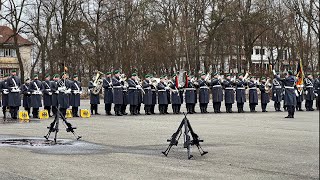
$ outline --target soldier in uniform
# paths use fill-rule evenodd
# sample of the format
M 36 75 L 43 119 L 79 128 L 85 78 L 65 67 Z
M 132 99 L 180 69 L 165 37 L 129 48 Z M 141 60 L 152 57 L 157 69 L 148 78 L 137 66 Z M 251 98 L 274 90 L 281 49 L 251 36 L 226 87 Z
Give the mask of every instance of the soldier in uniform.
M 44 90 L 42 82 L 38 79 L 38 75 L 36 73 L 34 76 L 34 80 L 30 83 L 29 87 L 29 91 L 31 94 L 31 100 L 32 114 L 33 118 L 39 118 L 38 116 L 39 112 L 39 108 L 42 107 L 41 97 L 42 93 Z
M 201 113 L 208 113 L 207 108 L 209 101 L 209 88 L 205 79 L 206 75 L 207 74 L 203 73 L 201 74 L 201 78 L 198 82 L 200 90 L 199 91 L 199 100 Z
M 123 94 L 123 104 L 121 106 L 121 114 L 123 115 L 127 115 L 126 110 L 128 102 L 128 86 L 129 85 L 125 84 L 125 81 L 121 81 L 121 84 L 123 88 L 122 90 Z
M 58 88 L 59 75 L 58 74 L 54 74 L 53 76 L 53 80 L 51 84 L 50 83 L 52 94 L 52 111 L 54 117 L 57 113 L 57 109 L 59 105 L 58 98 L 59 93 Z
M 160 79 L 160 81 L 157 86 L 158 94 L 158 100 L 159 110 L 160 114 L 166 114 L 166 107 L 168 104 L 167 92 L 165 82 L 165 76 L 161 76 Z
M 173 76 L 172 84 L 171 82 L 170 86 L 171 90 L 172 94 L 171 93 L 171 98 L 173 113 L 176 114 L 180 114 L 181 102 L 180 94 L 178 89 L 177 87 L 177 83 L 175 79 L 176 75 L 175 73 Z
M 138 80 L 138 77 L 136 77 L 135 82 L 136 80 L 137 88 L 137 92 L 138 102 L 136 110 L 136 112 L 139 116 L 140 115 L 141 103 L 142 105 L 143 97 L 143 93 L 142 89 L 141 84 Z
M 180 112 L 181 106 L 182 103 L 183 105 L 184 101 L 184 87 L 181 87 L 180 82 L 178 82 L 178 86 L 179 94 L 181 101 L 180 99 L 181 103 L 179 108 L 179 112 Z M 183 72 L 186 74 L 187 74 L 187 72 Z M 187 80 L 186 78 L 185 81 Z M 177 73 L 179 73 L 178 71 Z
M 276 112 L 281 112 L 280 107 L 281 109 L 281 104 L 280 104 L 283 98 L 283 89 L 282 82 L 277 80 L 276 76 L 280 74 L 277 73 L 274 78 L 272 84 L 272 99 L 274 102 L 274 107 Z
M 97 115 L 101 115 L 98 112 L 98 104 L 100 104 L 100 98 L 99 93 L 97 94 L 92 93 L 93 89 L 98 85 L 93 82 L 95 81 L 90 81 L 88 87 L 88 88 L 90 92 L 90 106 L 91 114 L 94 115 L 92 114 Z
M 19 87 L 21 86 L 20 78 L 16 76 L 16 70 L 12 70 L 11 73 L 11 78 L 10 76 L 7 80 L 7 84 L 9 92 L 8 97 L 8 106 L 10 107 L 10 111 L 12 119 L 17 119 L 18 112 L 19 108 L 20 105 L 21 107 L 20 91 Z
M 2 104 L 3 118 L 6 119 L 6 114 L 8 107 L 8 96 L 9 92 L 7 82 L 7 80 L 9 76 L 9 74 L 4 74 L 4 78 L 2 82 L 0 84 L 0 89 L 2 93 Z
M 120 72 L 119 70 L 115 70 L 114 73 L 114 77 L 112 78 L 113 94 L 113 101 L 115 105 L 114 107 L 115 115 L 118 116 L 122 116 L 121 109 L 122 103 L 123 105 L 123 86 L 120 80 Z
M 294 113 L 297 102 L 295 91 L 295 86 L 296 80 L 294 76 L 293 77 L 293 73 L 290 69 L 286 75 L 286 77 L 282 79 L 282 78 L 279 77 L 279 75 L 276 76 L 278 81 L 282 81 L 285 89 L 284 98 L 284 103 L 288 110 L 288 116 L 284 118 L 294 118 Z
M 137 88 L 138 84 L 137 85 L 136 78 L 137 74 L 136 73 L 132 73 L 131 78 L 129 78 L 127 82 L 128 82 L 128 103 L 130 106 L 130 114 L 133 115 L 137 115 L 138 98 L 138 92 Z
M 225 100 L 226 112 L 228 113 L 232 113 L 232 105 L 234 102 L 234 91 L 233 82 L 231 80 L 231 76 L 232 75 L 228 74 L 227 73 L 226 78 L 223 82 L 223 84 L 225 91 Z
M 105 79 L 103 81 L 104 95 L 104 99 L 106 115 L 112 115 L 111 110 L 111 106 L 113 102 L 113 98 L 112 81 L 111 77 L 112 73 L 111 72 L 107 72 L 106 75 Z
M 155 114 L 155 106 L 157 103 L 157 92 L 156 85 L 155 87 L 152 83 L 150 86 L 151 87 L 152 95 L 152 101 L 150 109 L 150 113 L 153 114 Z M 150 78 L 153 78 L 152 74 L 151 76 L 150 74 Z
M 221 113 L 220 109 L 221 107 L 221 103 L 223 100 L 223 92 L 220 79 L 219 78 L 219 74 L 217 72 L 212 74 L 213 77 L 211 81 L 210 85 L 212 88 L 212 97 L 214 112 L 217 113 Z
M 255 109 L 256 105 L 258 105 L 258 100 L 257 85 L 256 80 L 254 76 L 251 76 L 249 83 L 248 81 L 249 93 L 249 102 L 250 112 L 258 112 Z
M 25 110 L 25 112 L 26 110 L 29 116 L 30 116 L 31 100 L 31 92 L 29 90 L 30 83 L 30 79 L 28 77 L 25 81 L 25 82 L 21 87 L 21 92 L 23 95 L 23 106 Z
M 70 83 L 68 79 L 68 74 L 64 72 L 62 74 L 62 78 L 58 81 L 57 86 L 58 84 L 58 91 L 59 91 L 58 95 L 58 99 L 59 109 L 61 113 L 65 118 L 66 115 L 66 110 L 70 107 L 69 96 L 70 92 L 71 94 Z
M 319 71 L 318 76 L 315 81 L 314 85 L 316 100 L 316 106 L 318 111 L 320 108 L 320 73 Z
M 187 81 L 185 85 L 185 97 L 187 112 L 189 114 L 193 114 L 193 108 L 196 101 L 195 102 L 196 98 L 196 92 L 195 92 L 196 90 L 194 85 L 192 81 L 191 83 L 191 76 L 188 76 L 187 79 Z
M 51 75 L 47 74 L 45 76 L 45 81 L 42 82 L 43 90 L 43 97 L 44 109 L 48 111 L 49 116 L 51 117 L 51 112 L 52 100 L 52 96 L 51 85 L 50 76 Z
M 148 75 L 145 75 L 145 78 L 143 82 L 142 83 L 143 88 L 145 93 L 144 93 L 143 97 L 143 101 L 145 113 L 147 115 L 151 115 L 152 98 L 152 93 L 153 93 L 151 89 L 150 75 L 146 74 Z
M 197 89 L 199 88 L 199 84 L 197 81 L 196 84 L 194 82 L 195 92 L 194 90 L 195 94 L 195 103 L 193 104 L 192 111 L 194 114 L 198 112 L 195 111 L 195 107 L 198 102 L 198 94 Z M 192 77 L 194 77 L 193 75 Z
M 237 79 L 235 83 L 236 87 L 236 99 L 237 103 L 238 113 L 244 113 L 244 104 L 246 101 L 245 89 L 246 89 L 245 87 L 247 86 L 247 82 L 245 81 L 242 73 L 241 72 L 238 76 L 238 81 Z
M 71 107 L 72 105 L 72 111 L 73 117 L 79 117 L 78 113 L 80 104 L 80 96 L 82 92 L 82 89 L 81 84 L 78 80 L 78 75 L 74 75 L 73 78 L 73 83 L 72 81 L 70 86 L 71 90 L 70 105 Z
M 165 114 L 169 114 L 168 109 L 169 104 L 171 104 L 171 98 L 170 87 L 168 86 L 171 86 L 167 84 L 169 84 L 168 76 L 166 75 L 164 75 L 165 80 L 166 84 L 165 89 L 166 89 L 167 101 L 169 103 L 165 105 Z
M 314 88 L 314 82 L 313 78 L 311 74 L 309 74 L 308 74 L 306 79 L 305 77 L 305 95 L 306 93 L 305 97 L 306 101 L 305 103 L 306 111 L 314 111 L 313 106 L 313 100 L 315 99 Z
M 269 95 L 267 91 L 266 92 L 266 87 L 269 86 L 266 82 L 266 78 L 264 77 L 262 77 L 261 80 L 261 84 L 259 85 L 259 89 L 261 93 L 261 102 L 262 112 L 267 112 L 266 109 L 267 105 L 270 101 Z

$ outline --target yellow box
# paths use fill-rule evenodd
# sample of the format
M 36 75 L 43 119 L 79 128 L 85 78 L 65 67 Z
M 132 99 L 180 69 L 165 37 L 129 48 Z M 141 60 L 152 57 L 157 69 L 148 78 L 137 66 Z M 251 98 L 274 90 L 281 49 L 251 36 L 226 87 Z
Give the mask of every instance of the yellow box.
M 67 109 L 66 112 L 66 118 L 72 118 L 73 117 L 72 114 L 72 110 L 71 109 Z
M 91 115 L 88 109 L 81 109 L 80 112 L 80 116 L 83 118 L 90 118 L 91 116 Z
M 29 116 L 27 111 L 23 110 L 19 111 L 19 118 L 20 122 L 29 122 Z
M 39 118 L 42 119 L 48 119 L 49 117 L 48 110 L 40 110 L 39 113 Z

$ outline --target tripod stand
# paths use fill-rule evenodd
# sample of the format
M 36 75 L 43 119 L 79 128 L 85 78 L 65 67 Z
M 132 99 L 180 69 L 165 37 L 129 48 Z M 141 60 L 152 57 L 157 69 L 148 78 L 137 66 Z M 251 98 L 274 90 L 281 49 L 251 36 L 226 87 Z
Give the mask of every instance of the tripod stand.
M 165 151 L 161 152 L 166 156 L 167 156 L 171 149 L 173 145 L 177 146 L 178 144 L 178 142 L 182 134 L 182 129 L 184 126 L 184 133 L 183 131 L 184 139 L 184 148 L 187 148 L 187 151 L 188 159 L 190 159 L 194 156 L 192 155 L 191 154 L 191 146 L 196 145 L 201 155 L 202 156 L 208 153 L 207 151 L 204 151 L 200 145 L 200 142 L 203 142 L 203 140 L 200 140 L 198 135 L 195 133 L 194 132 L 191 126 L 189 121 L 186 116 L 188 115 L 184 113 L 184 118 L 180 124 L 177 130 L 171 137 L 171 139 L 167 139 L 167 142 L 171 142 L 170 143 L 168 147 Z M 191 139 L 192 136 L 192 141 Z M 190 136 L 191 134 L 191 138 Z
M 46 136 L 44 136 L 47 140 L 49 139 L 51 132 L 55 132 L 54 138 L 54 142 L 56 143 L 57 137 L 57 135 L 59 131 L 59 122 L 60 118 L 62 119 L 64 124 L 65 124 L 67 133 L 68 132 L 71 132 L 75 137 L 78 141 L 81 137 L 82 136 L 78 136 L 75 132 L 74 129 L 76 129 L 76 127 L 73 127 L 66 119 L 64 115 L 60 112 L 59 107 L 57 108 L 57 112 L 55 116 L 54 121 L 49 125 L 51 126 L 47 127 L 49 130 Z

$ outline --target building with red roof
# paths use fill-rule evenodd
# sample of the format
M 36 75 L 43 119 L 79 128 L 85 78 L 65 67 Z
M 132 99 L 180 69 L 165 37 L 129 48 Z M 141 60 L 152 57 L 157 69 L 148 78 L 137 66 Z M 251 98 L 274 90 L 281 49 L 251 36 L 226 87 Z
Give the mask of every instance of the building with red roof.
M 14 40 L 14 35 L 15 35 L 12 29 L 6 26 L 0 26 L 0 75 L 2 78 L 4 74 L 9 73 L 12 69 L 16 69 L 19 75 L 20 69 L 15 47 Z M 18 34 L 17 33 L 18 44 L 21 57 L 24 66 L 25 76 L 25 77 L 29 77 L 31 68 L 31 62 L 32 60 L 31 55 L 33 44 L 32 42 Z

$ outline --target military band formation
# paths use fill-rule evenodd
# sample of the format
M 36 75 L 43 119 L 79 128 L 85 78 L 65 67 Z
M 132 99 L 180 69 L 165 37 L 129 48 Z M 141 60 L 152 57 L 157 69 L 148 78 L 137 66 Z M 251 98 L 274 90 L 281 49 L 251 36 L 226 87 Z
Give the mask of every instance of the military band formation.
M 120 116 L 127 115 L 127 105 L 130 105 L 129 110 L 131 115 L 139 115 L 141 112 L 141 104 L 144 104 L 144 111 L 146 115 L 155 114 L 155 108 L 158 104 L 159 114 L 168 114 L 169 105 L 170 103 L 174 114 L 180 114 L 181 105 L 185 102 L 188 114 L 196 113 L 195 105 L 199 102 L 200 109 L 200 113 L 208 113 L 208 106 L 211 93 L 214 113 L 221 113 L 221 103 L 224 101 L 227 113 L 232 113 L 233 105 L 236 101 L 237 113 L 244 113 L 244 105 L 246 101 L 246 89 L 249 89 L 249 102 L 250 112 L 256 112 L 256 107 L 258 104 L 258 89 L 260 94 L 262 112 L 267 112 L 266 108 L 271 98 L 274 102 L 274 107 L 277 112 L 282 111 L 281 102 L 283 101 L 283 109 L 289 112 L 287 118 L 294 118 L 294 114 L 295 110 L 302 111 L 301 103 L 305 99 L 305 107 L 307 111 L 313 111 L 313 102 L 315 98 L 318 110 L 319 109 L 320 73 L 315 80 L 310 73 L 306 77 L 303 85 L 296 86 L 297 79 L 290 70 L 285 75 L 282 79 L 279 74 L 274 71 L 274 77 L 272 80 L 265 77 L 257 78 L 246 73 L 245 75 L 240 73 L 237 77 L 230 74 L 222 76 L 218 73 L 202 73 L 199 79 L 183 71 L 173 74 L 171 81 L 167 75 L 163 75 L 159 78 L 155 78 L 150 74 L 145 75 L 144 79 L 140 80 L 137 73 L 132 73 L 128 78 L 118 70 L 104 74 L 98 71 L 89 83 L 88 88 L 90 95 L 91 115 L 99 115 L 98 106 L 100 103 L 100 95 L 103 91 L 106 115 L 113 115 L 111 112 L 113 103 L 115 115 Z M 16 70 L 12 70 L 11 75 L 5 74 L 0 84 L 0 90 L 2 93 L 2 105 L 4 119 L 9 111 L 12 119 L 17 119 L 19 107 L 22 105 L 24 109 L 34 118 L 38 118 L 39 108 L 44 107 L 48 112 L 50 116 L 55 115 L 59 107 L 61 114 L 66 115 L 66 110 L 72 107 L 72 111 L 73 117 L 79 117 L 80 97 L 82 93 L 82 87 L 77 75 L 73 75 L 71 80 L 66 72 L 61 73 L 63 74 L 46 75 L 44 81 L 40 81 L 37 74 L 34 75 L 33 80 L 26 79 L 24 84 L 21 84 L 21 80 L 16 75 Z M 23 97 L 21 105 L 21 93 Z

